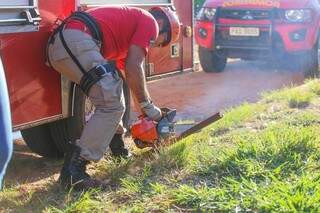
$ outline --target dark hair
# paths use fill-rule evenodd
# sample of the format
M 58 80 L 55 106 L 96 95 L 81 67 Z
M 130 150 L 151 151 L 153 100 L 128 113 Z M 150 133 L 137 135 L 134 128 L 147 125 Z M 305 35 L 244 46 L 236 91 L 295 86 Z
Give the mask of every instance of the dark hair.
M 155 19 L 157 20 L 162 19 L 164 22 L 163 28 L 161 29 L 159 29 L 159 34 L 166 32 L 171 33 L 170 23 L 167 16 L 162 12 L 160 11 L 155 10 L 150 12 Z

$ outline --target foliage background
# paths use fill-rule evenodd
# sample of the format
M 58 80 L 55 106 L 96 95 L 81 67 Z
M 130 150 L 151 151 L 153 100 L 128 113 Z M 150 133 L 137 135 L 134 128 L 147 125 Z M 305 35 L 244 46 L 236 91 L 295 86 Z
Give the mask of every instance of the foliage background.
M 194 0 L 195 12 L 197 13 L 200 9 L 205 1 L 206 0 Z

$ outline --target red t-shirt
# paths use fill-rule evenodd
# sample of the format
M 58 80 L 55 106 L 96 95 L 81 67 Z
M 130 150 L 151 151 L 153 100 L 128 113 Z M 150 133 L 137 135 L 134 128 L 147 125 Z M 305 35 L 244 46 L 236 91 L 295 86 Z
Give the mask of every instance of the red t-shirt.
M 125 68 L 125 61 L 127 57 L 128 50 L 131 45 L 136 45 L 140 47 L 144 50 L 145 54 L 147 54 L 150 43 L 152 40 L 156 40 L 159 31 L 157 22 L 150 13 L 142 9 L 131 7 L 99 7 L 87 11 L 91 16 L 95 18 L 98 23 L 103 34 L 104 40 L 103 54 L 106 59 L 113 60 L 117 61 L 117 66 L 120 70 Z

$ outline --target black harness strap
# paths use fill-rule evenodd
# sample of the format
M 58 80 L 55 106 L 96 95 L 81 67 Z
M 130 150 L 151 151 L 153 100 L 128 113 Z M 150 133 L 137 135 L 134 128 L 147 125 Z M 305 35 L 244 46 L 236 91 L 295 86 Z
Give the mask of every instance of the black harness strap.
M 73 19 L 78 20 L 84 23 L 89 29 L 93 39 L 99 42 L 102 46 L 103 36 L 98 24 L 90 15 L 84 12 L 74 12 L 73 14 L 63 21 L 59 27 L 55 30 L 49 40 L 48 44 L 53 44 L 55 35 L 58 34 L 63 46 L 71 58 L 78 67 L 83 74 L 83 76 L 79 84 L 80 88 L 82 89 L 84 93 L 88 95 L 91 87 L 109 73 L 117 80 L 118 76 L 114 63 L 108 63 L 103 65 L 99 65 L 93 68 L 87 72 L 83 67 L 79 61 L 74 55 L 68 46 L 63 35 L 63 31 L 64 27 L 68 20 Z M 49 58 L 47 56 L 48 63 L 51 65 Z
M 81 64 L 78 59 L 74 56 L 72 52 L 68 46 L 65 40 L 63 35 L 63 31 L 61 29 L 59 32 L 59 36 L 62 43 L 65 49 L 70 56 L 74 62 L 78 67 L 83 74 L 86 75 L 86 71 Z
M 75 58 L 70 50 L 67 46 L 64 38 L 62 32 L 66 23 L 69 21 L 67 20 L 73 19 L 78 20 L 84 23 L 89 29 L 92 35 L 92 38 L 96 40 L 101 46 L 102 47 L 103 45 L 103 35 L 98 23 L 97 24 L 96 20 L 87 13 L 79 11 L 73 13 L 60 24 L 54 31 L 50 37 L 48 43 L 46 50 L 46 57 L 48 65 L 52 66 L 53 67 L 48 56 L 48 48 L 50 44 L 53 44 L 56 35 L 59 33 L 60 38 L 66 50 L 71 57 L 75 62 L 81 71 L 83 72 L 84 69 L 79 67 L 79 65 L 82 67 L 80 63 L 75 61 Z M 101 52 L 102 50 L 103 48 L 101 48 Z
M 101 43 L 102 43 L 102 34 L 98 24 L 97 23 L 90 15 L 84 12 L 75 12 L 70 16 L 57 28 L 57 32 L 59 33 L 59 37 L 65 49 L 83 74 L 85 75 L 86 74 L 86 70 L 83 67 L 79 61 L 74 55 L 68 46 L 64 38 L 63 33 L 63 29 L 65 25 L 68 20 L 73 19 L 78 20 L 84 23 L 89 29 L 92 34 L 92 36 L 93 38 Z
M 79 85 L 85 94 L 88 94 L 90 89 L 93 85 L 99 81 L 105 76 L 108 74 L 110 74 L 115 78 L 113 79 L 117 80 L 117 75 L 115 67 L 113 64 L 114 63 L 108 63 L 106 64 L 97 66 L 88 71 L 82 78 Z
M 102 32 L 100 29 L 99 25 L 94 18 L 89 15 L 88 13 L 82 12 L 74 12 L 71 17 L 73 19 L 78 20 L 85 23 L 86 25 L 89 29 L 91 33 L 93 38 L 98 41 L 102 44 L 103 38 Z

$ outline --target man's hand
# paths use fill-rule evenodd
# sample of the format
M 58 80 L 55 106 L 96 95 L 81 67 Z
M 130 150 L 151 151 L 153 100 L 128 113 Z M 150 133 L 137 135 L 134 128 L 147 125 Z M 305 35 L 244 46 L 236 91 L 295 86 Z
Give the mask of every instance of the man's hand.
M 162 112 L 161 109 L 154 105 L 152 102 L 149 101 L 145 102 L 139 103 L 142 111 L 146 116 L 152 120 L 157 121 L 161 120 L 162 116 Z

